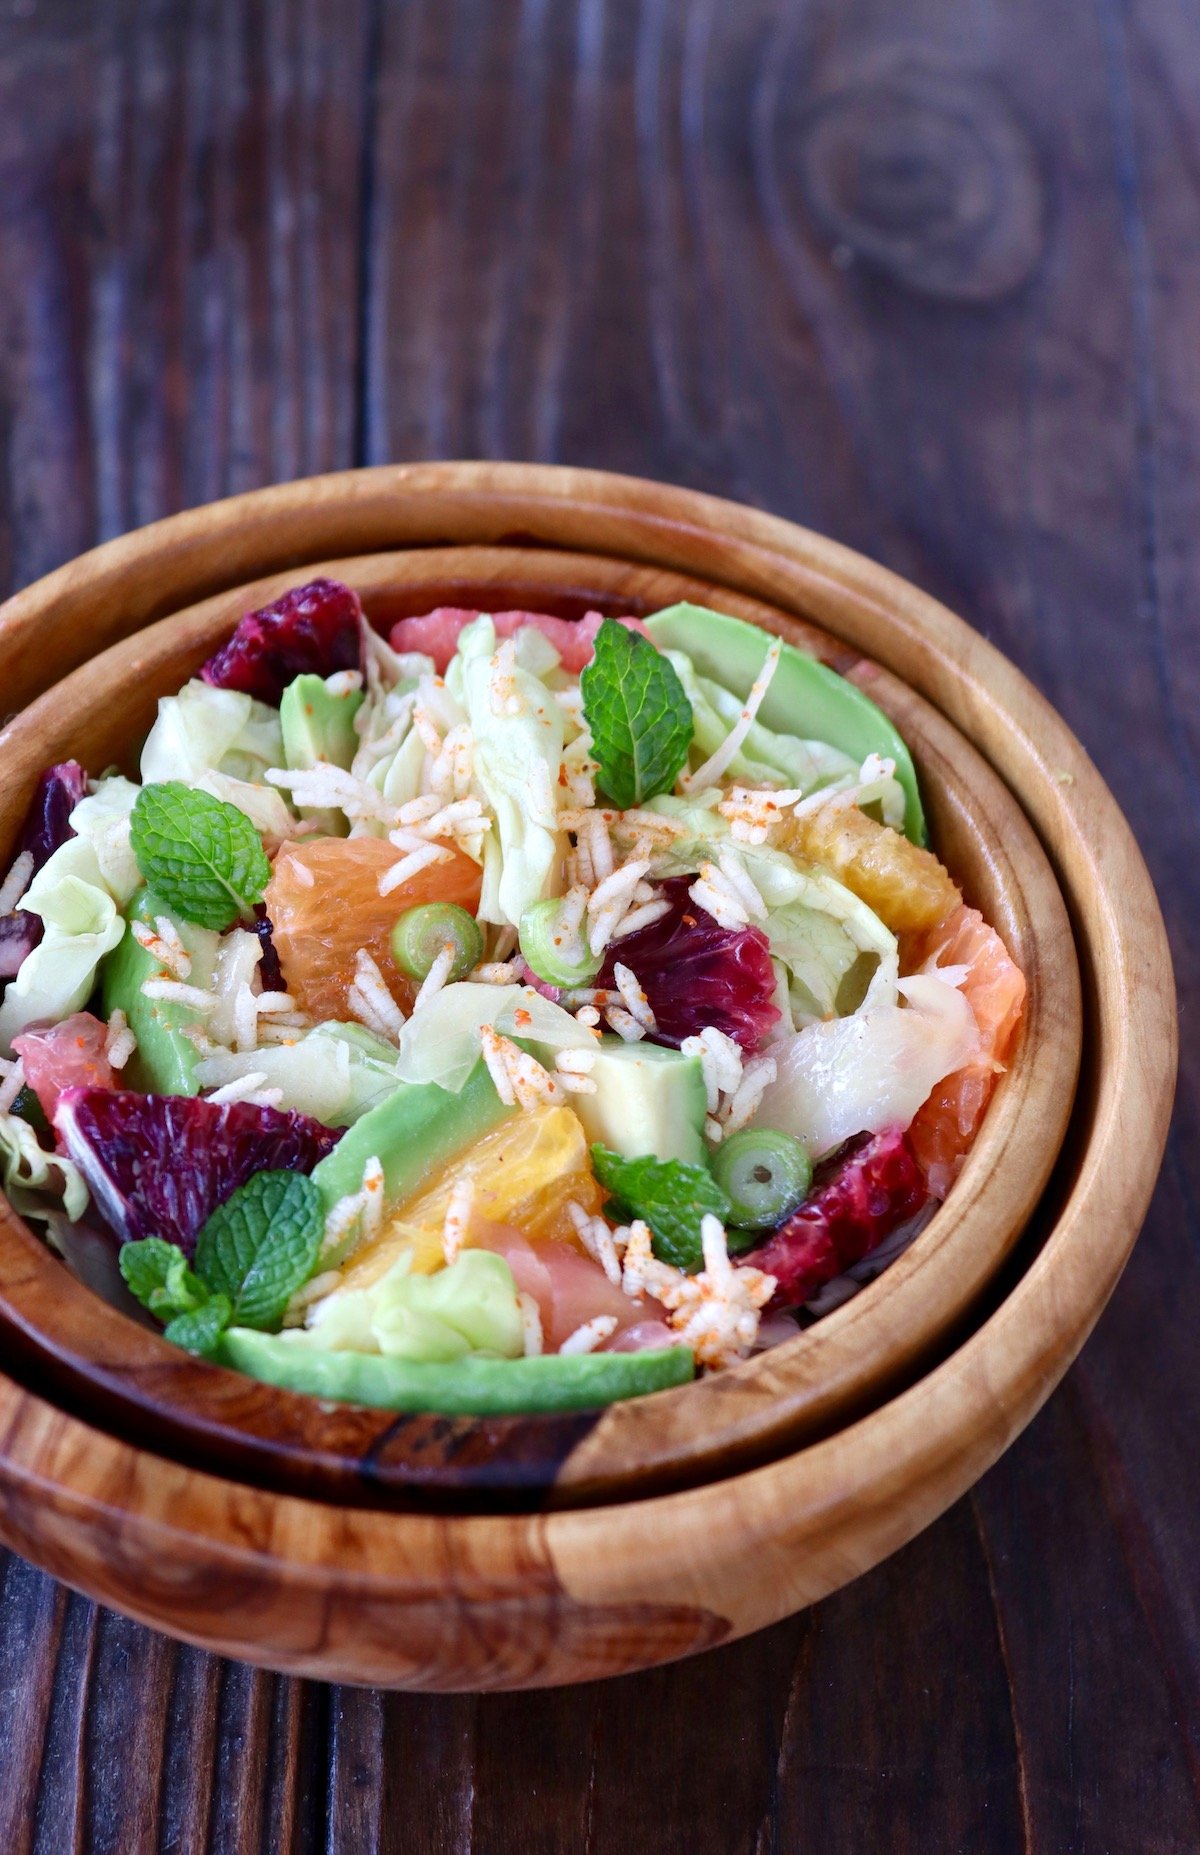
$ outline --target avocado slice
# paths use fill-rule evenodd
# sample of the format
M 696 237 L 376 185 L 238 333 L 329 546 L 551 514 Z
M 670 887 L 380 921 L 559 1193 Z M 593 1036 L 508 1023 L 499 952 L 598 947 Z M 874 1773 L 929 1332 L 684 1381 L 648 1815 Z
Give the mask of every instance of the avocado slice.
M 572 1095 L 571 1105 L 585 1128 L 589 1143 L 599 1142 L 628 1160 L 646 1156 L 705 1164 L 703 1132 L 708 1107 L 702 1067 L 699 1058 L 643 1040 L 628 1044 L 618 1037 L 605 1035 L 595 1050 L 595 1060 L 587 1075 L 596 1084 L 596 1093 Z
M 399 1083 L 394 1091 L 351 1126 L 330 1154 L 317 1165 L 311 1175 L 321 1194 L 326 1213 L 342 1198 L 360 1190 L 365 1162 L 377 1156 L 384 1170 L 386 1202 L 390 1205 L 412 1196 L 421 1185 L 460 1152 L 517 1111 L 503 1105 L 481 1058 L 457 1095 L 433 1083 Z
M 297 676 L 284 690 L 279 710 L 285 766 L 291 770 L 307 770 L 324 763 L 349 770 L 358 744 L 353 722 L 364 697 L 361 689 L 335 694 L 327 687 L 326 681 L 316 674 L 306 673 Z M 329 808 L 305 808 L 301 815 L 316 822 L 323 835 L 345 835 L 347 826 L 341 814 Z
M 410 1362 L 379 1355 L 316 1349 L 299 1328 L 275 1335 L 233 1327 L 223 1334 L 213 1356 L 215 1360 L 267 1383 L 320 1398 L 390 1410 L 455 1415 L 496 1415 L 588 1409 L 688 1382 L 695 1376 L 692 1350 L 683 1346 L 626 1353 L 550 1354 L 510 1360 L 473 1356 L 447 1363 Z
M 161 964 L 135 938 L 129 924 L 122 940 L 103 962 L 100 974 L 104 1017 L 121 1008 L 138 1043 L 125 1072 L 129 1085 L 152 1094 L 196 1095 L 200 1090 L 194 1074 L 199 1054 L 183 1029 L 201 1025 L 204 1019 L 194 1007 L 144 996 L 142 982 L 162 974 Z M 127 919 L 152 925 L 157 915 L 169 915 L 193 961 L 188 983 L 203 989 L 212 983 L 219 940 L 218 934 L 177 918 L 151 889 L 143 888 L 132 898 Z
M 777 669 L 758 714 L 764 726 L 804 738 L 825 741 L 860 762 L 873 752 L 895 761 L 896 776 L 906 795 L 905 834 L 918 845 L 926 842 L 926 829 L 915 769 L 907 746 L 886 714 L 855 685 L 814 658 L 785 643 Z M 735 617 L 684 601 L 654 614 L 644 624 L 658 648 L 686 652 L 699 673 L 741 697 L 747 695 L 764 662 L 764 634 L 759 628 Z

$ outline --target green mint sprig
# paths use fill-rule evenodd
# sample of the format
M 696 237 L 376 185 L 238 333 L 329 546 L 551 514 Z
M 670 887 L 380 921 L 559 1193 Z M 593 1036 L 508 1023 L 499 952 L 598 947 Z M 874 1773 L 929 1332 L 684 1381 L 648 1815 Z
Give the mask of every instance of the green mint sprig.
M 319 1190 L 306 1175 L 285 1171 L 263 1171 L 251 1178 L 208 1218 L 197 1237 L 195 1269 L 213 1291 L 229 1296 L 236 1324 L 262 1329 L 277 1325 L 292 1294 L 312 1273 L 324 1232 L 324 1215 Z
M 193 1271 L 179 1246 L 155 1237 L 124 1244 L 118 1260 L 125 1283 L 140 1302 L 166 1323 L 165 1337 L 194 1354 L 210 1354 L 228 1324 L 267 1330 L 277 1327 L 290 1297 L 313 1272 L 323 1236 L 324 1220 L 321 1196 L 309 1177 L 285 1171 L 264 1171 L 253 1176 L 212 1213 L 198 1234 Z
M 629 809 L 671 788 L 687 757 L 694 730 L 693 710 L 677 674 L 667 658 L 641 635 L 614 621 L 605 618 L 596 637 L 593 658 L 580 675 L 583 704 L 603 792 L 619 809 Z
M 703 1215 L 711 1213 L 727 1223 L 731 1213 L 730 1200 L 705 1166 L 676 1160 L 663 1161 L 652 1157 L 629 1160 L 597 1143 L 590 1148 L 596 1180 L 613 1196 L 605 1209 L 624 1223 L 640 1217 L 651 1228 L 654 1253 L 662 1260 L 691 1273 L 704 1266 L 700 1228 Z
M 220 932 L 252 914 L 270 879 L 271 868 L 258 832 L 249 817 L 235 806 L 176 780 L 144 786 L 131 813 L 131 843 L 141 874 L 169 908 L 191 923 Z

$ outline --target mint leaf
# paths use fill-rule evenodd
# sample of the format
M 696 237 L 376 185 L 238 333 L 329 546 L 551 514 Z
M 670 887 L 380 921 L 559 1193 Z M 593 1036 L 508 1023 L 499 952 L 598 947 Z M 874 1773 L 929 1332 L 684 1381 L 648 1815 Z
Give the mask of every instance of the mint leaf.
M 169 907 L 189 922 L 220 932 L 252 913 L 270 878 L 271 868 L 258 832 L 246 814 L 232 805 L 176 780 L 144 786 L 131 813 L 131 843 L 141 874 Z
M 596 637 L 594 655 L 579 677 L 585 715 L 604 793 L 619 809 L 627 809 L 671 788 L 687 757 L 694 730 L 693 712 L 678 675 L 666 657 L 646 639 L 617 622 L 605 618 Z
M 606 1209 L 627 1223 L 635 1217 L 643 1219 L 652 1230 L 654 1253 L 663 1261 L 690 1272 L 704 1267 L 700 1228 L 704 1213 L 712 1213 L 726 1223 L 731 1214 L 731 1202 L 705 1166 L 676 1160 L 662 1161 L 651 1157 L 629 1160 L 597 1143 L 590 1149 L 596 1178 L 613 1196 Z
M 311 1275 L 324 1233 L 324 1214 L 319 1190 L 306 1175 L 285 1171 L 264 1171 L 253 1176 L 210 1216 L 197 1237 L 196 1268 L 211 1290 L 230 1299 L 236 1324 L 265 1330 L 277 1324 L 293 1292 Z
M 205 1355 L 213 1350 L 221 1334 L 230 1321 L 232 1309 L 229 1300 L 225 1295 L 214 1295 L 201 1307 L 192 1312 L 181 1314 L 169 1322 L 164 1331 L 164 1337 L 176 1345 L 194 1354 Z
M 183 1252 L 177 1245 L 160 1238 L 149 1238 L 125 1243 L 120 1250 L 118 1261 L 122 1276 L 131 1292 L 142 1305 L 164 1321 L 191 1313 L 204 1305 L 208 1298 L 208 1289 L 189 1268 Z

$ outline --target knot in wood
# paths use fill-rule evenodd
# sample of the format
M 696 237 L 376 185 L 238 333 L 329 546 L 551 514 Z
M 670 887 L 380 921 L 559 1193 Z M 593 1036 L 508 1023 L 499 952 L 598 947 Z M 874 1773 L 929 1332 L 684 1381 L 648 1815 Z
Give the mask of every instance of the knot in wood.
M 950 301 L 981 302 L 999 298 L 1021 285 L 1036 264 L 1043 244 L 1043 196 L 1036 157 L 1029 136 L 1003 99 L 981 77 L 907 62 L 887 73 L 852 83 L 819 101 L 797 125 L 796 159 L 802 192 L 815 219 L 836 247 L 879 268 L 915 292 Z

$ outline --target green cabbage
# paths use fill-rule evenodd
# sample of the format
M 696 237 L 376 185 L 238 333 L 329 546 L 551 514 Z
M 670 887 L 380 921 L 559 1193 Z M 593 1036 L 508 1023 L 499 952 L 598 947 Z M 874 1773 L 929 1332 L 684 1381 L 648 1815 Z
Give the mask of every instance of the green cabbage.
M 775 732 L 756 720 L 751 724 L 744 745 L 728 767 L 727 777 L 752 786 L 786 784 L 807 794 L 832 783 L 857 777 L 858 765 L 850 756 L 826 743 Z M 692 762 L 697 766 L 719 748 L 741 716 L 744 700 L 715 682 L 698 674 L 689 656 L 675 649 L 664 652 L 678 673 L 694 712 Z
M 50 1192 L 60 1198 L 68 1217 L 74 1222 L 82 1216 L 88 1205 L 89 1193 L 81 1174 L 69 1159 L 43 1149 L 33 1128 L 18 1115 L 0 1113 L 0 1184 L 14 1209 L 23 1217 L 52 1215 L 36 1194 Z
M 311 1325 L 293 1341 L 319 1349 L 376 1353 L 413 1362 L 449 1362 L 473 1354 L 516 1359 L 523 1355 L 523 1327 L 515 1280 L 505 1259 L 489 1251 L 466 1248 L 450 1266 L 431 1275 L 410 1274 L 407 1254 L 369 1290 L 335 1291 L 312 1309 Z
M 103 884 L 121 909 L 126 908 L 133 895 L 142 885 L 143 879 L 130 843 L 129 819 L 140 790 L 135 783 L 119 775 L 111 775 L 94 782 L 92 791 L 77 803 L 70 816 L 70 825 L 77 837 L 92 845 Z
M 594 1046 L 594 1036 L 569 1013 L 530 987 L 461 982 L 445 986 L 411 1016 L 400 1034 L 396 1073 L 402 1082 L 435 1083 L 452 1093 L 459 1093 L 479 1059 L 481 1026 L 492 1025 L 505 1036 L 558 1049 Z
M 143 747 L 140 766 L 142 780 L 146 784 L 176 780 L 193 786 L 208 773 L 217 772 L 242 781 L 261 784 L 266 770 L 283 764 L 282 734 L 278 711 L 241 692 L 217 688 L 193 678 L 176 695 L 160 699 L 157 718 Z
M 676 837 L 659 859 L 659 868 L 666 876 L 692 873 L 727 845 L 734 848 L 768 908 L 764 926 L 774 958 L 788 969 L 790 1012 L 796 1026 L 849 1009 L 895 1002 L 898 952 L 896 939 L 870 907 L 828 872 L 817 867 L 800 867 L 785 851 L 733 841 L 728 823 L 720 813 L 695 800 L 683 800 L 664 795 L 651 801 L 648 808 L 680 820 L 689 827 L 687 835 Z M 864 980 L 855 990 L 851 976 Z M 856 995 L 846 999 L 846 984 Z
M 35 877 L 18 906 L 43 918 L 43 941 L 26 956 L 0 1003 L 0 1050 L 11 1051 L 11 1039 L 33 1022 L 57 1022 L 85 1006 L 94 985 L 99 962 L 121 941 L 126 925 L 103 875 L 95 846 L 88 838 L 74 837 L 58 848 Z
M 463 706 L 474 736 L 474 779 L 495 817 L 501 857 L 484 855 L 484 880 L 479 915 L 482 920 L 517 926 L 525 910 L 555 890 L 555 877 L 561 865 L 563 841 L 557 820 L 558 773 L 565 742 L 564 712 L 545 683 L 526 666 L 531 647 L 517 653 L 512 682 L 519 710 L 513 713 L 494 713 L 491 696 L 492 661 L 496 646 L 493 622 L 486 615 L 464 628 L 446 677 L 447 689 Z
M 329 1021 L 296 1035 L 295 1042 L 264 1046 L 249 1052 L 221 1050 L 198 1059 L 194 1073 L 201 1089 L 216 1089 L 255 1073 L 266 1077 L 260 1087 L 282 1089 L 281 1108 L 298 1110 L 332 1126 L 348 1126 L 396 1090 L 400 1080 L 396 1072 L 396 1049 L 361 1025 Z

